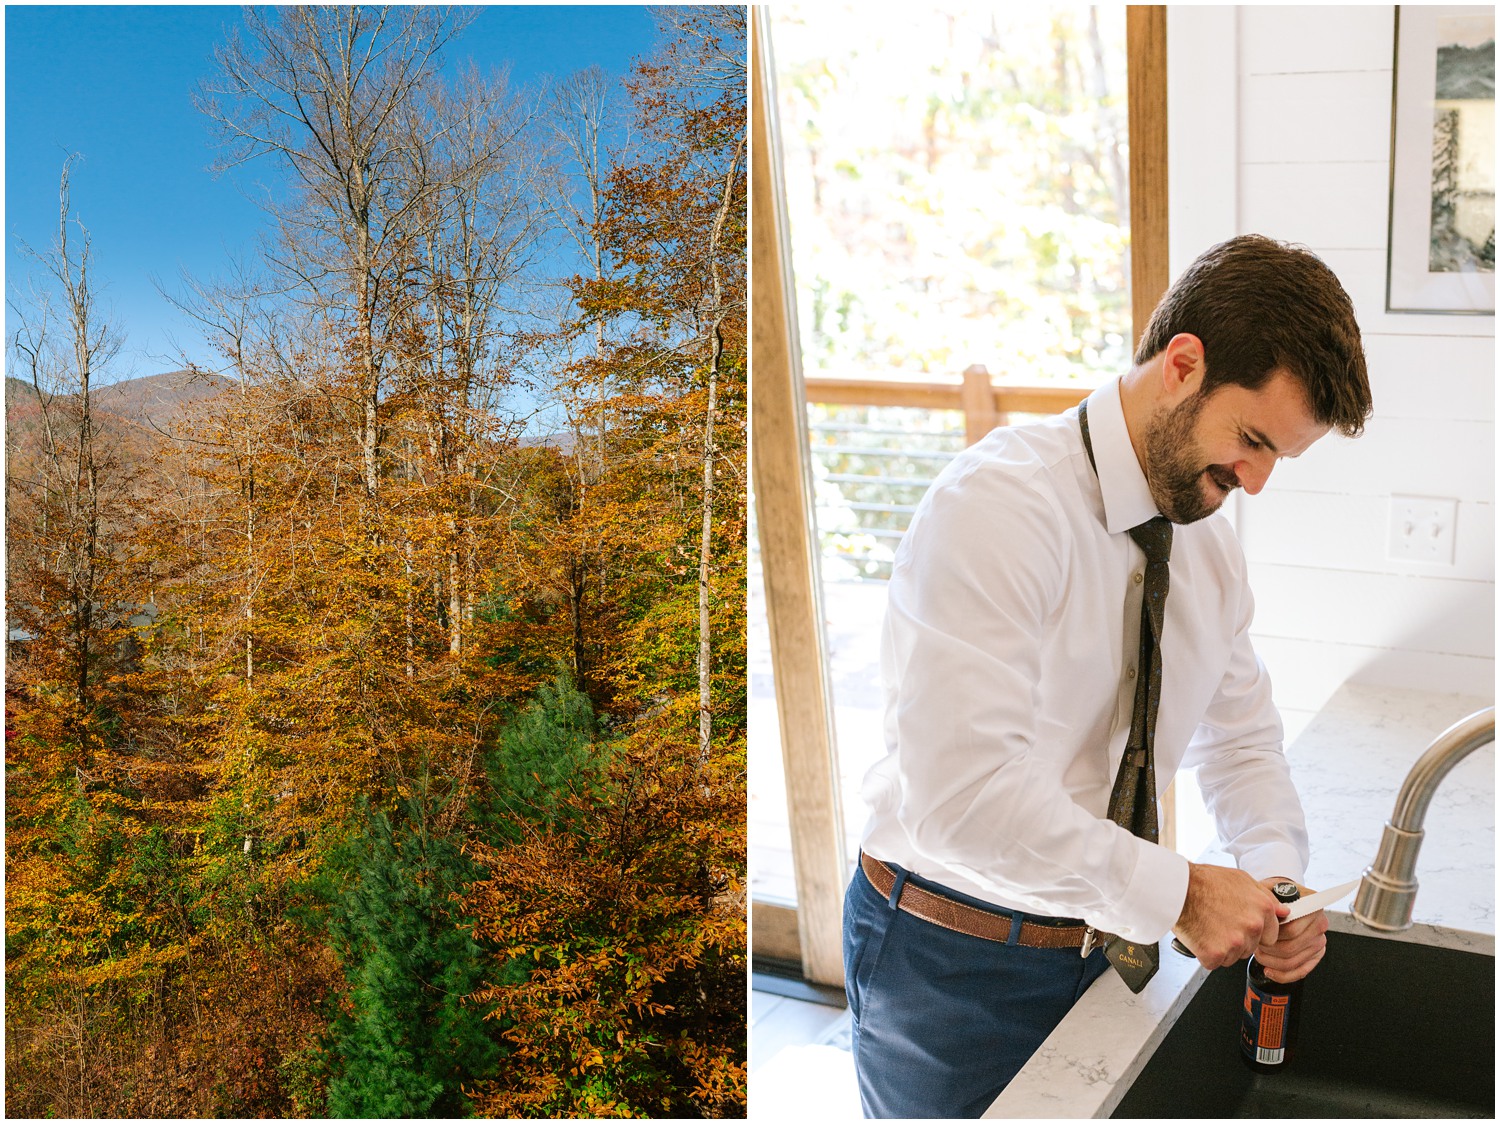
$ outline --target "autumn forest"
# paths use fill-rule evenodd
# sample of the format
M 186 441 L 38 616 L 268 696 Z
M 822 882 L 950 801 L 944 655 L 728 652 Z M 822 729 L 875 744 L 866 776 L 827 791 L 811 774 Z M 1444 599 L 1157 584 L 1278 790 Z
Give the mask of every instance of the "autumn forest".
M 259 256 L 162 291 L 214 345 L 156 382 L 154 407 L 130 404 L 107 377 L 128 327 L 105 316 L 75 155 L 58 157 L 55 237 L 29 249 L 30 286 L 13 290 L 6 391 L 6 1115 L 38 1117 L 744 1116 L 745 1106 L 745 896 L 746 200 L 744 8 L 662 8 L 655 48 L 622 80 L 594 68 L 515 88 L 498 67 L 443 67 L 474 13 L 418 6 L 245 8 L 195 96 L 223 169 L 251 168 L 274 182 Z

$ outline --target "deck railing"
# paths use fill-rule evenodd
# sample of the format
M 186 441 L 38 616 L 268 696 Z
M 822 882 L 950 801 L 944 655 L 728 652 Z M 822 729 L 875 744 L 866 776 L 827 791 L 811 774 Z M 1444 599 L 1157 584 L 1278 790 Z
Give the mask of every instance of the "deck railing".
M 927 485 L 956 454 L 996 427 L 1025 416 L 1056 414 L 1072 407 L 1088 394 L 1088 387 L 1067 385 L 1033 386 L 995 385 L 984 365 L 972 365 L 960 376 L 922 380 L 875 377 L 819 376 L 805 378 L 816 489 L 816 506 L 825 581 L 887 580 L 895 550 Z

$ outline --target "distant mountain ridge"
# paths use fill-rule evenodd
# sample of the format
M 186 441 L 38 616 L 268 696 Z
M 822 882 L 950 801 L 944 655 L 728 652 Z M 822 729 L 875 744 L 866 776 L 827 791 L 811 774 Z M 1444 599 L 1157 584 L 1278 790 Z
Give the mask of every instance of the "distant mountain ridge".
M 153 428 L 164 428 L 185 404 L 214 396 L 234 385 L 233 379 L 183 369 L 165 373 L 122 380 L 93 388 L 92 400 L 93 409 Z M 5 400 L 7 417 L 35 409 L 36 389 L 27 381 L 7 376 L 5 383 Z
M 183 369 L 160 374 L 129 379 L 99 387 L 92 396 L 96 408 L 136 422 L 163 428 L 186 404 L 215 396 L 235 385 L 234 380 L 226 377 Z
M 227 376 L 181 369 L 164 373 L 121 380 L 94 388 L 92 404 L 95 411 L 115 416 L 150 430 L 169 431 L 182 407 L 214 396 L 237 385 L 235 380 Z M 37 411 L 36 391 L 28 381 L 8 376 L 5 380 L 5 406 L 8 427 L 28 428 Z M 559 432 L 527 433 L 517 443 L 523 447 L 549 446 L 566 455 L 572 452 L 574 441 L 572 433 L 565 430 Z

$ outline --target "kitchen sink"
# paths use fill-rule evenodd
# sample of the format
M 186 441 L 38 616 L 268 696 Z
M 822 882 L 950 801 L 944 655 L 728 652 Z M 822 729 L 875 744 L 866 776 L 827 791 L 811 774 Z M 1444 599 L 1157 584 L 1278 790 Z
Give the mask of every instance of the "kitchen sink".
M 1240 1059 L 1238 1034 L 1245 982 L 1245 965 L 1212 971 L 1112 1113 L 1120 1118 L 1428 1117 L 1495 1118 L 1495 958 L 1491 956 L 1345 932 L 1329 932 L 1326 957 L 1305 981 L 1298 1047 L 1281 1074 L 1255 1074 Z

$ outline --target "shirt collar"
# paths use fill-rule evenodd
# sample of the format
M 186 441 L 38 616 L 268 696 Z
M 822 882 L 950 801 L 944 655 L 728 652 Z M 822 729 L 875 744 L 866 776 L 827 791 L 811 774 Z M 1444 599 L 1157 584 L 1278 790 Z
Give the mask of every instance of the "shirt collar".
M 1106 529 L 1110 534 L 1123 533 L 1160 514 L 1149 490 L 1145 476 L 1134 450 L 1125 420 L 1118 378 L 1095 390 L 1086 400 L 1090 437 L 1104 508 Z

